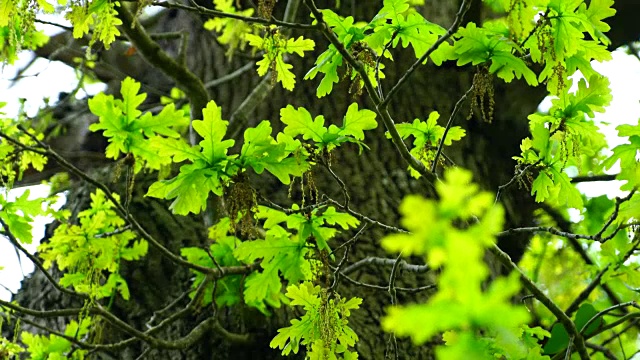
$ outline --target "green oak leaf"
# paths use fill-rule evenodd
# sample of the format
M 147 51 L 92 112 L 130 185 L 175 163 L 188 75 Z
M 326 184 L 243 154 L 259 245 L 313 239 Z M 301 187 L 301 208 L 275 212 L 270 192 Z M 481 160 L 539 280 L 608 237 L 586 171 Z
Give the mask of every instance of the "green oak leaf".
M 181 215 L 186 215 L 190 213 L 196 214 L 205 209 L 207 205 L 208 192 L 212 192 L 218 196 L 222 196 L 222 185 L 219 178 L 220 174 L 207 166 L 209 165 L 200 159 L 194 163 L 182 166 L 179 175 L 171 179 L 159 181 L 151 185 L 146 195 L 157 198 L 174 199 L 169 208 L 176 214 Z
M 192 121 L 193 129 L 203 138 L 200 142 L 202 153 L 207 162 L 212 165 L 227 157 L 227 150 L 234 145 L 235 141 L 231 139 L 222 140 L 226 134 L 228 122 L 221 119 L 221 108 L 217 106 L 215 102 L 210 101 L 203 111 L 203 120 L 196 120 Z
M 292 105 L 288 105 L 287 107 L 280 110 L 281 121 L 286 125 L 284 133 L 293 137 L 293 136 L 302 135 L 305 140 L 311 139 L 316 142 L 322 142 L 323 136 L 327 132 L 327 128 L 324 125 L 324 118 L 321 114 L 314 119 L 312 119 L 311 115 L 305 108 L 301 107 L 296 110 Z

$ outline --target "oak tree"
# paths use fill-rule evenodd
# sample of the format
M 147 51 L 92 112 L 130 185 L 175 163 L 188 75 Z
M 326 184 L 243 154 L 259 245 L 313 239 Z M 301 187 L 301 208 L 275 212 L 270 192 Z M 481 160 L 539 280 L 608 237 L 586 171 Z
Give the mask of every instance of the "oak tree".
M 38 268 L 11 302 L 0 301 L 2 320 L 1 356 L 40 359 L 81 358 L 267 359 L 285 357 L 314 359 L 451 358 L 627 358 L 637 350 L 638 279 L 634 257 L 638 248 L 640 124 L 617 127 L 624 144 L 611 148 L 594 121 L 612 100 L 609 81 L 590 64 L 611 59 L 611 50 L 626 44 L 632 53 L 640 30 L 633 16 L 640 8 L 633 1 L 589 0 L 334 1 L 306 0 L 215 1 L 2 0 L 0 7 L 0 57 L 9 65 L 29 50 L 39 57 L 77 68 L 78 88 L 43 107 L 36 116 L 1 117 L 0 174 L 5 190 L 44 181 L 52 186 L 51 198 L 31 199 L 28 192 L 14 201 L 0 193 L 0 232 Z M 625 198 L 587 198 L 574 187 L 577 182 L 621 180 Z M 55 217 L 35 255 L 27 252 L 33 217 L 44 214 Z M 45 13 L 58 13 L 68 21 L 60 33 L 49 38 L 37 29 Z M 76 96 L 87 82 L 104 82 L 106 91 L 85 99 Z M 68 204 L 60 211 L 51 206 L 56 194 L 65 192 Z M 545 95 L 553 98 L 550 110 L 541 114 L 536 108 Z M 579 210 L 581 219 L 569 218 L 569 209 Z M 620 173 L 604 173 L 618 163 Z

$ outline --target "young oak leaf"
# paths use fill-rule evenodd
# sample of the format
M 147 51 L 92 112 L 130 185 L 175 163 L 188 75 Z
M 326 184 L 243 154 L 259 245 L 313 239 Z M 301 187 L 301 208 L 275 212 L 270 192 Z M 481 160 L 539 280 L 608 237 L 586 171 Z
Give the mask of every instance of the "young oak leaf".
M 11 16 L 13 12 L 17 10 L 15 3 L 15 0 L 7 0 L 0 3 L 0 27 L 4 27 L 8 25 L 12 18 Z
M 189 123 L 189 119 L 185 116 L 183 111 L 175 108 L 175 103 L 170 103 L 163 108 L 159 114 L 154 116 L 149 112 L 146 113 L 133 124 L 132 130 L 141 130 L 147 137 L 151 137 L 157 134 L 173 138 L 179 138 L 181 134 L 174 130 L 174 127 L 186 127 Z
M 280 180 L 283 184 L 288 185 L 291 181 L 290 176 L 302 176 L 309 168 L 309 163 L 305 161 L 301 161 L 295 157 L 289 157 L 279 160 L 273 157 L 268 157 L 263 160 L 266 169 Z
M 345 213 L 341 213 L 336 211 L 335 207 L 330 206 L 325 210 L 319 218 L 328 224 L 333 225 L 337 224 L 341 226 L 345 230 L 356 227 L 360 222 L 358 219 L 349 214 Z
M 523 60 L 515 56 L 509 51 L 496 51 L 491 57 L 492 63 L 489 69 L 490 73 L 494 73 L 499 77 L 509 84 L 515 77 L 519 79 L 523 77 L 530 86 L 537 86 L 538 82 L 536 74 L 530 69 L 527 66 Z
M 600 41 L 605 45 L 609 45 L 611 42 L 603 33 L 610 30 L 610 26 L 601 20 L 614 16 L 616 14 L 616 10 L 612 7 L 615 1 L 611 0 L 591 0 L 588 8 L 585 2 L 580 3 L 579 12 L 585 14 L 588 24 L 583 23 L 591 37 Z
M 320 144 L 323 140 L 323 136 L 327 133 L 327 129 L 324 125 L 324 118 L 321 114 L 314 119 L 312 119 L 311 115 L 305 108 L 301 107 L 296 110 L 292 105 L 288 105 L 287 107 L 280 110 L 281 121 L 285 124 L 284 133 L 293 137 L 301 134 L 305 140 L 311 139 Z
M 375 119 L 376 113 L 367 109 L 358 110 L 358 103 L 354 103 L 349 106 L 343 120 L 343 125 L 339 130 L 338 134 L 346 136 L 352 136 L 357 140 L 364 140 L 364 130 L 371 130 L 377 128 L 377 123 Z
M 261 164 L 261 159 L 268 156 L 273 153 L 277 154 L 277 156 L 284 155 L 284 144 L 281 146 L 278 145 L 271 135 L 272 129 L 268 120 L 264 120 L 258 124 L 258 126 L 246 129 L 244 133 L 244 142 L 241 150 L 239 159 L 243 164 L 252 166 L 259 174 L 263 171 L 259 167 Z
M 263 59 L 257 62 L 258 67 L 257 71 L 260 76 L 264 76 L 270 69 L 274 69 L 276 73 L 276 80 L 282 83 L 284 88 L 291 91 L 295 85 L 295 76 L 291 70 L 293 66 L 285 62 L 284 57 L 285 54 L 296 54 L 300 56 L 304 56 L 304 52 L 313 50 L 315 45 L 314 41 L 300 37 L 297 39 L 287 39 L 278 32 L 274 30 L 264 37 L 246 33 L 245 38 L 251 46 L 264 51 Z
M 305 74 L 304 79 L 314 79 L 320 73 L 324 74 L 315 94 L 319 98 L 323 97 L 332 92 L 333 85 L 339 82 L 341 78 L 338 74 L 338 69 L 343 63 L 343 58 L 332 43 L 324 52 L 318 56 L 313 67 Z M 323 19 L 336 36 L 349 52 L 354 43 L 365 39 L 365 28 L 354 22 L 354 18 L 350 16 L 344 18 L 332 11 L 327 9 L 322 9 Z
M 414 136 L 413 144 L 414 148 L 409 152 L 428 166 L 432 163 L 435 157 L 436 149 L 441 140 L 444 135 L 445 128 L 437 123 L 439 116 L 437 110 L 430 113 L 426 122 L 416 119 L 411 123 L 404 123 L 396 125 L 398 132 L 403 139 Z M 443 144 L 447 146 L 451 145 L 453 141 L 459 140 L 466 135 L 465 130 L 458 126 L 454 126 L 449 128 L 445 138 Z M 421 176 L 414 169 L 410 168 L 411 175 L 415 177 Z M 386 136 L 390 139 L 390 134 L 387 132 Z
M 552 179 L 543 171 L 536 177 L 531 186 L 531 195 L 535 195 L 535 202 L 542 202 L 551 196 L 551 189 L 553 189 L 554 184 Z
M 319 99 L 331 93 L 334 84 L 337 84 L 340 80 L 337 69 L 342 65 L 343 59 L 333 45 L 332 43 L 326 51 L 321 54 L 317 59 L 314 67 L 310 69 L 304 77 L 305 80 L 314 79 L 319 72 L 325 74 L 320 83 L 315 94 Z
M 554 40 L 553 44 L 556 58 L 564 59 L 577 53 L 578 48 L 576 39 L 584 39 L 584 34 L 580 29 L 583 24 L 589 24 L 585 15 L 576 13 L 576 9 L 583 1 L 575 0 L 566 1 L 562 0 L 551 0 L 548 5 L 550 10 L 549 17 L 551 25 L 551 30 Z
M 165 138 L 157 136 L 152 138 L 149 145 L 151 150 L 157 153 L 158 156 L 166 158 L 172 158 L 173 163 L 179 163 L 186 160 L 194 161 L 199 158 L 202 158 L 201 149 L 199 145 L 193 146 L 189 145 L 187 142 L 180 138 L 175 139 L 173 138 Z
M 414 140 L 413 145 L 417 148 L 421 148 L 427 145 L 435 145 L 443 138 L 445 128 L 436 123 L 440 116 L 436 110 L 430 113 L 426 122 L 417 119 L 416 118 L 412 124 L 406 123 L 395 125 L 399 133 L 403 139 L 414 136 Z M 450 128 L 446 138 L 444 141 L 444 145 L 450 146 L 453 141 L 459 140 L 466 135 L 465 130 L 458 126 L 454 126 Z
M 310 39 L 305 39 L 301 36 L 296 39 L 287 39 L 284 50 L 287 53 L 294 53 L 301 57 L 304 57 L 304 52 L 313 50 L 315 46 L 315 42 Z
M 563 112 L 564 116 L 570 118 L 577 116 L 579 110 L 592 118 L 595 116 L 594 112 L 605 112 L 605 107 L 609 105 L 612 99 L 609 80 L 605 77 L 600 75 L 594 75 L 589 80 L 589 86 L 584 78 L 579 81 L 578 85 L 578 89 L 575 94 L 570 94 L 564 98 L 564 103 L 568 102 Z
M 107 157 L 117 159 L 121 153 L 131 153 L 147 162 L 147 166 L 153 169 L 159 169 L 161 165 L 167 163 L 168 158 L 159 156 L 157 152 L 153 151 L 149 140 L 162 135 L 176 138 L 181 135 L 172 128 L 187 125 L 188 119 L 182 110 L 176 110 L 173 104 L 165 106 L 159 114 L 154 116 L 149 112 L 142 114 L 138 107 L 146 99 L 146 94 L 138 94 L 141 84 L 128 77 L 122 83 L 121 90 L 122 100 L 116 99 L 112 96 L 100 93 L 88 101 L 91 112 L 99 117 L 99 122 L 92 125 L 88 128 L 92 131 L 104 130 L 103 135 L 110 140 L 106 150 Z
M 295 241 L 286 236 L 276 237 L 268 236 L 265 240 L 246 241 L 238 245 L 233 253 L 238 260 L 251 263 L 258 259 L 262 259 L 260 264 L 262 271 L 245 284 L 245 297 L 248 302 L 259 302 L 280 292 L 281 284 L 279 273 L 287 280 L 294 283 L 303 280 L 309 279 L 311 275 L 311 269 L 309 261 L 305 257 L 308 251 L 304 245 L 304 241 Z
M 640 152 L 640 136 L 636 135 L 631 135 L 629 139 L 628 143 L 619 145 L 613 148 L 613 154 L 607 159 L 603 163 L 604 168 L 609 169 L 620 160 L 620 173 L 615 177 L 619 180 L 628 181 L 620 187 L 622 190 L 631 191 L 640 181 L 637 175 L 640 171 L 640 166 L 638 163 L 637 159 Z M 620 135 L 627 132 L 631 133 L 631 128 L 620 126 L 617 128 Z
M 192 121 L 193 128 L 203 139 L 199 144 L 201 147 L 203 156 L 210 165 L 212 165 L 227 157 L 227 150 L 234 145 L 235 141 L 231 139 L 222 140 L 226 134 L 228 121 L 221 120 L 221 108 L 217 106 L 214 101 L 210 101 L 203 111 L 203 116 L 204 120 L 196 120 Z
M 126 117 L 127 123 L 130 124 L 139 117 L 143 113 L 136 108 L 143 103 L 146 98 L 146 93 L 138 94 L 141 84 L 129 77 L 127 77 L 122 81 L 121 86 L 121 95 L 122 93 L 124 107 L 123 108 L 123 112 Z
M 10 231 L 19 242 L 29 245 L 32 241 L 32 226 L 31 224 L 36 216 L 45 215 L 46 211 L 42 209 L 43 199 L 37 198 L 29 201 L 30 191 L 28 188 L 22 195 L 12 200 L 6 199 L 3 194 L 0 194 L 0 217 L 8 228 L 3 230 L 7 232 Z
M 423 16 L 412 8 L 407 0 L 386 0 L 383 7 L 368 25 L 375 31 L 365 41 L 377 51 L 382 51 L 387 43 L 393 38 L 392 46 L 395 48 L 401 41 L 402 47 L 407 48 L 410 44 L 414 51 L 416 58 L 420 58 L 438 39 L 439 36 L 445 34 L 446 30 L 440 26 L 427 21 Z M 438 54 L 440 56 L 432 57 L 433 61 L 439 66 L 445 58 Z M 394 38 L 392 34 L 396 34 Z
M 270 347 L 282 349 L 282 355 L 289 355 L 292 351 L 297 354 L 300 345 L 305 345 L 307 349 L 307 355 L 309 359 L 338 359 L 337 355 L 341 354 L 343 359 L 357 359 L 357 353 L 348 351 L 348 348 L 354 346 L 358 338 L 354 331 L 348 326 L 348 318 L 351 314 L 351 310 L 358 309 L 363 300 L 358 297 L 347 300 L 338 296 L 327 299 L 319 286 L 315 286 L 308 281 L 298 285 L 290 285 L 287 289 L 286 296 L 291 299 L 291 305 L 303 306 L 306 313 L 299 319 L 290 320 L 291 326 L 279 329 L 277 334 L 270 343 Z M 330 332 L 322 331 L 331 328 Z
M 523 60 L 513 55 L 514 48 L 511 43 L 504 38 L 501 34 L 497 34 L 484 28 L 478 28 L 475 23 L 470 23 L 464 28 L 459 28 L 457 35 L 458 39 L 453 46 L 453 50 L 459 66 L 469 63 L 476 65 L 491 60 L 490 72 L 495 73 L 506 82 L 511 82 L 514 77 L 519 78 L 524 77 L 528 84 L 535 86 L 538 84 L 537 77 L 533 71 L 527 67 Z
M 244 134 L 244 142 L 239 159 L 243 166 L 251 166 L 257 174 L 261 174 L 265 168 L 280 180 L 283 184 L 290 184 L 290 175 L 301 176 L 308 169 L 309 165 L 304 159 L 295 157 L 288 157 L 291 152 L 286 150 L 287 144 L 284 142 L 277 142 L 271 135 L 272 129 L 268 120 L 264 120 L 257 127 L 247 129 Z
M 180 169 L 179 175 L 171 179 L 158 181 L 150 186 L 146 196 L 169 199 L 175 199 L 169 208 L 178 215 L 185 215 L 191 212 L 196 214 L 205 209 L 209 192 L 222 196 L 222 179 L 226 176 L 224 172 L 225 167 L 231 157 L 227 155 L 227 150 L 234 144 L 234 140 L 222 140 L 226 133 L 228 122 L 221 119 L 221 109 L 211 100 L 203 111 L 203 120 L 194 120 L 192 124 L 195 131 L 203 138 L 198 147 L 193 147 L 190 152 L 182 145 L 173 144 L 182 148 L 183 152 L 178 155 L 178 159 L 195 158 L 194 151 L 200 150 L 201 152 L 193 163 L 184 165 Z
M 285 89 L 292 91 L 295 85 L 295 75 L 291 70 L 293 67 L 293 65 L 286 63 L 282 57 L 276 57 L 275 61 L 277 73 L 276 80 L 282 84 Z
M 548 198 L 556 201 L 561 204 L 565 204 L 570 207 L 578 209 L 582 208 L 583 204 L 582 195 L 572 183 L 568 175 L 558 168 L 559 164 L 554 164 L 542 170 L 532 184 L 531 194 L 536 196 L 536 201 L 541 202 Z
M 418 12 L 411 12 L 406 15 L 398 14 L 396 18 L 398 23 L 393 23 L 394 16 L 392 19 L 392 26 L 394 26 L 398 34 L 392 45 L 397 46 L 398 42 L 402 40 L 402 46 L 405 48 L 410 45 L 413 47 L 416 58 L 420 58 L 438 39 L 439 36 L 445 34 L 446 30 L 439 25 L 431 23 L 423 18 Z
M 90 125 L 89 130 L 94 131 L 104 130 L 103 135 L 109 139 L 109 144 L 106 150 L 107 157 L 116 159 L 120 153 L 127 153 L 129 150 L 126 142 L 129 136 L 128 126 L 129 124 L 122 110 L 122 100 L 114 100 L 113 96 L 101 93 L 88 100 L 89 108 L 91 112 L 99 117 L 99 122 Z
M 222 196 L 222 185 L 220 179 L 220 174 L 215 170 L 210 168 L 209 164 L 201 160 L 197 160 L 195 163 L 181 166 L 179 175 L 171 179 L 158 181 L 152 184 L 147 192 L 146 196 L 168 199 L 168 200 L 175 199 L 169 207 L 175 214 L 182 215 L 186 215 L 190 213 L 198 214 L 202 210 L 206 209 L 208 195 L 210 191 L 219 196 Z

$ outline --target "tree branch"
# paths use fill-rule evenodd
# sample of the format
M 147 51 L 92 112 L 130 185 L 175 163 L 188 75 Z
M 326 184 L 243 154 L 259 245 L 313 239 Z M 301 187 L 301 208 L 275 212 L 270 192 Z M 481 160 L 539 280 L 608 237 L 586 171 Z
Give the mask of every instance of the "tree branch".
M 414 169 L 424 177 L 431 187 L 437 180 L 437 176 L 432 172 L 420 161 L 411 155 L 396 128 L 394 121 L 389 113 L 387 108 L 382 106 L 382 100 L 378 95 L 361 62 L 354 58 L 330 29 L 324 20 L 323 15 L 316 6 L 313 0 L 305 0 L 305 3 L 321 26 L 321 30 L 323 34 L 349 64 L 353 69 L 357 71 L 367 90 L 368 95 L 375 105 L 376 109 L 392 139 L 393 143 L 403 159 Z
M 291 29 L 316 30 L 320 28 L 320 26 L 316 24 L 305 24 L 292 22 L 293 19 L 286 19 L 282 21 L 275 19 L 267 19 L 259 17 L 251 17 L 215 10 L 206 8 L 198 5 L 190 6 L 177 3 L 172 3 L 164 1 L 153 1 L 151 5 L 160 7 L 185 10 L 187 11 L 218 18 L 229 18 L 239 20 L 250 23 L 265 25 L 275 25 Z
M 122 29 L 144 59 L 152 65 L 160 70 L 176 82 L 177 87 L 183 90 L 191 103 L 191 119 L 202 119 L 202 111 L 206 106 L 209 100 L 209 95 L 205 87 L 200 78 L 190 71 L 187 67 L 182 65 L 167 54 L 147 33 L 142 26 L 129 10 L 124 6 L 120 6 L 118 11 L 123 24 Z
M 392 266 L 396 263 L 396 259 L 383 258 L 377 257 L 367 257 L 356 262 L 342 270 L 342 274 L 349 274 L 360 269 L 361 268 L 368 265 L 385 266 Z M 425 273 L 431 270 L 428 265 L 423 265 L 409 264 L 405 261 L 401 260 L 398 265 L 401 268 L 406 271 L 417 273 Z
M 75 291 L 62 287 L 44 267 L 40 260 L 25 249 L 11 231 L 9 227 L 1 217 L 0 219 L 0 224 L 4 228 L 6 235 L 11 243 L 27 257 L 31 260 L 34 265 L 39 269 L 56 290 L 69 295 L 75 296 L 86 299 L 88 298 L 87 295 L 75 292 Z
M 614 266 L 614 270 L 618 269 L 633 253 L 637 248 L 640 244 L 640 237 L 634 241 L 633 246 L 627 252 L 620 260 L 618 264 L 610 264 L 604 267 L 589 284 L 576 298 L 569 306 L 566 311 L 567 314 L 570 314 L 578 309 L 581 303 L 588 298 L 591 293 L 597 286 L 599 284 L 602 277 L 611 266 Z
M 525 288 L 527 288 L 535 297 L 539 301 L 553 314 L 564 327 L 571 337 L 572 337 L 579 355 L 582 360 L 588 360 L 589 356 L 586 349 L 585 340 L 580 333 L 573 322 L 566 313 L 559 308 L 557 304 L 551 299 L 515 264 L 508 255 L 500 249 L 495 244 L 489 249 L 502 264 L 506 266 L 509 270 L 514 271 L 518 274 Z
M 571 183 L 591 182 L 604 181 L 612 181 L 616 179 L 617 174 L 603 174 L 599 175 L 594 175 L 576 176 L 571 178 Z
M 104 192 L 107 199 L 111 201 L 115 207 L 115 211 L 135 229 L 139 235 L 157 249 L 162 254 L 174 263 L 205 274 L 211 274 L 218 278 L 226 275 L 235 274 L 241 274 L 249 272 L 258 267 L 257 263 L 244 266 L 225 267 L 223 273 L 216 269 L 209 268 L 188 262 L 165 247 L 142 227 L 137 221 L 124 207 L 121 203 L 117 201 L 108 187 L 104 184 L 94 179 L 90 176 L 70 163 L 47 145 L 28 132 L 22 126 L 18 126 L 22 131 L 33 139 L 38 145 L 44 149 L 45 155 L 50 156 L 64 168 L 76 176 Z M 25 147 L 18 142 L 14 140 L 16 145 L 26 150 L 32 150 Z M 9 138 L 9 137 L 0 130 L 0 137 Z
M 570 239 L 584 239 L 597 241 L 600 238 L 596 235 L 585 235 L 572 233 L 563 231 L 550 227 L 539 226 L 537 227 L 530 227 L 514 228 L 503 231 L 496 234 L 497 237 L 501 237 L 511 235 L 518 233 L 526 233 L 547 232 L 552 234 Z
M 464 16 L 468 10 L 471 4 L 471 0 L 463 0 L 463 1 L 457 13 L 453 23 L 444 35 L 439 38 L 420 58 L 415 61 L 392 88 L 379 105 L 382 108 L 386 109 L 391 99 L 406 82 L 420 64 L 427 60 L 427 59 L 438 47 L 455 33 L 461 24 Z
M 473 84 L 463 95 L 456 103 L 446 125 L 444 132 L 440 141 L 438 145 L 436 153 L 432 165 L 431 172 L 436 173 L 436 170 L 439 156 L 440 156 L 447 135 L 459 111 L 462 104 L 467 98 L 469 94 L 473 91 L 474 87 Z

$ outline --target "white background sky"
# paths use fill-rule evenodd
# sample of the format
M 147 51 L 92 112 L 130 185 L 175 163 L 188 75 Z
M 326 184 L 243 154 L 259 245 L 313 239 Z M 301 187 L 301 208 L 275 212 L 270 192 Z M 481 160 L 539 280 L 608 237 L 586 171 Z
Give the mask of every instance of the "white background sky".
M 71 92 L 77 85 L 77 79 L 73 70 L 62 63 L 40 59 L 24 74 L 22 79 L 13 86 L 11 80 L 16 76 L 17 70 L 25 66 L 33 56 L 25 51 L 14 66 L 3 66 L 0 78 L 0 100 L 9 103 L 2 111 L 13 117 L 17 112 L 20 98 L 27 98 L 26 108 L 29 115 L 33 117 L 43 102 L 43 98 L 48 97 L 55 100 L 61 91 Z M 640 113 L 640 60 L 619 50 L 613 53 L 613 60 L 604 64 L 594 63 L 595 69 L 610 79 L 613 95 L 613 101 L 605 114 L 598 114 L 597 121 L 611 123 L 602 126 L 609 142 L 614 146 L 622 142 L 616 135 L 615 126 L 622 124 L 637 124 Z M 21 259 L 22 269 L 15 250 L 8 240 L 0 237 L 0 266 L 5 267 L 0 272 L 0 298 L 10 300 L 11 292 L 18 291 L 23 275 L 33 271 L 33 264 L 22 255 Z M 603 182 L 578 184 L 580 190 L 591 196 L 607 194 L 611 197 L 620 195 L 616 186 Z M 43 236 L 46 219 L 40 218 L 34 223 L 34 242 L 26 247 L 31 251 L 35 250 L 39 240 Z M 31 189 L 32 197 L 45 196 L 49 189 L 45 186 L 39 186 Z M 88 93 L 93 94 L 100 90 L 100 87 L 92 86 Z M 12 191 L 14 196 L 23 192 L 22 188 Z M 85 92 L 79 91 L 78 97 L 86 96 Z M 544 102 L 541 107 L 546 107 Z

